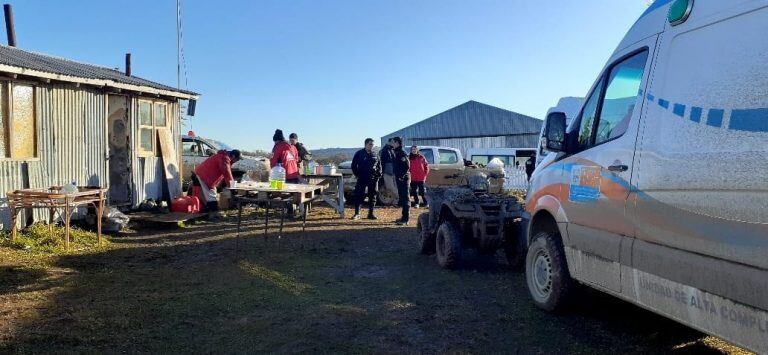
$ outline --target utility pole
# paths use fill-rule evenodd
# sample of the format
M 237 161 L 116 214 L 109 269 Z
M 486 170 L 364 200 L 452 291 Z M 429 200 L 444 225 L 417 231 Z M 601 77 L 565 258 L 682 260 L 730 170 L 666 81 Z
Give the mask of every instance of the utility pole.
M 177 89 L 181 89 L 181 57 L 180 40 L 181 42 L 180 35 L 180 19 L 181 5 L 180 0 L 176 0 L 176 16 L 177 50 Z

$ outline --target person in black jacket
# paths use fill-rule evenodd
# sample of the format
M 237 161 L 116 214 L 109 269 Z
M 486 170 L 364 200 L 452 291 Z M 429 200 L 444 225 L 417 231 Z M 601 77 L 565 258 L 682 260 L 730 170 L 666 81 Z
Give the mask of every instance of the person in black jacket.
M 382 167 L 383 172 L 383 176 L 384 190 L 394 193 L 397 191 L 396 185 L 396 181 L 394 177 L 394 159 L 393 140 L 394 139 L 390 138 L 387 143 L 381 148 L 380 153 L 380 160 Z
M 398 202 L 402 209 L 402 217 L 395 222 L 399 225 L 407 225 L 409 222 L 409 211 L 410 205 L 409 196 L 410 174 L 410 161 L 408 153 L 404 152 L 402 138 L 398 137 L 393 137 L 393 145 L 395 157 L 393 163 L 394 176 L 396 180 L 396 184 L 399 198 Z
M 525 165 L 525 169 L 527 177 L 527 180 L 530 181 L 532 175 L 535 169 L 535 163 L 536 157 L 537 156 L 533 155 L 526 161 Z
M 357 180 L 354 192 L 355 198 L 355 213 L 352 218 L 356 220 L 360 219 L 360 207 L 366 195 L 366 188 L 369 201 L 369 208 L 368 219 L 375 220 L 378 218 L 374 215 L 374 210 L 377 194 L 378 181 L 382 174 L 382 168 L 377 155 L 373 152 L 374 142 L 370 137 L 365 140 L 365 147 L 357 152 L 353 157 L 351 168 Z
M 289 136 L 289 143 L 296 147 L 299 159 L 299 163 L 305 163 L 312 159 L 311 153 L 307 149 L 304 144 L 298 141 L 298 135 L 295 133 L 291 133 Z

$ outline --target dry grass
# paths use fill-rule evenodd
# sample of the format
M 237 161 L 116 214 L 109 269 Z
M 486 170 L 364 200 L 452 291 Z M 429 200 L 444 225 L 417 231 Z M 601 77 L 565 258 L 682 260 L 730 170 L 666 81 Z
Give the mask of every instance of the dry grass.
M 587 293 L 573 312 L 557 316 L 539 311 L 529 302 L 523 276 L 507 269 L 502 258 L 475 257 L 466 269 L 455 271 L 440 270 L 433 258 L 417 254 L 414 227 L 399 228 L 390 223 L 399 215 L 396 209 L 381 210 L 379 222 L 337 220 L 329 209 L 315 209 L 304 234 L 291 222 L 284 238 L 263 239 L 258 221 L 249 220 L 245 225 L 247 239 L 236 241 L 233 220 L 195 225 L 188 228 L 148 229 L 115 237 L 107 248 L 79 253 L 30 253 L 16 248 L 0 247 L 0 353 L 59 352 L 147 352 L 151 353 L 208 352 L 265 352 L 400 353 L 404 352 L 533 353 L 704 353 L 739 352 L 737 348 L 615 299 L 596 293 Z

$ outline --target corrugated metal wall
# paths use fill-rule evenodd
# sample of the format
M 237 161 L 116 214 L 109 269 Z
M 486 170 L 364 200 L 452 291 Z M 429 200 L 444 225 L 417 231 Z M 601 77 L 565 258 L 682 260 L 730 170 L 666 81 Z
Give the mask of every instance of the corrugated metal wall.
M 6 192 L 16 189 L 24 188 L 26 183 L 23 172 L 27 168 L 29 188 L 41 188 L 68 183 L 74 180 L 81 185 L 106 186 L 106 156 L 107 152 L 105 112 L 106 106 L 104 94 L 97 90 L 84 87 L 77 88 L 70 85 L 37 85 L 35 92 L 38 140 L 38 158 L 26 161 L 8 160 L 0 162 L 0 194 L 3 202 L 0 208 L 0 223 L 3 229 L 9 228 L 10 215 L 6 202 Z M 37 210 L 34 214 L 35 220 L 47 220 L 47 211 Z M 21 214 L 22 221 L 27 217 Z
M 412 125 L 382 137 L 382 146 L 390 137 L 399 136 L 409 141 L 413 139 L 441 139 L 454 138 L 511 136 L 530 134 L 538 135 L 543 121 L 535 118 L 474 101 L 470 101 Z
M 108 172 L 107 107 L 106 94 L 98 89 L 82 86 L 78 88 L 72 85 L 37 84 L 35 92 L 37 122 L 38 126 L 38 158 L 26 161 L 8 160 L 0 160 L 0 228 L 9 229 L 10 218 L 6 195 L 8 191 L 25 187 L 24 170 L 28 174 L 29 188 L 41 188 L 68 183 L 74 180 L 80 185 L 108 187 Z M 133 155 L 134 207 L 147 198 L 162 198 L 162 187 L 163 167 L 161 158 L 139 158 Z M 180 128 L 178 102 L 171 102 L 168 107 L 172 131 L 175 137 L 180 137 Z M 133 107 L 130 124 L 132 135 L 132 148 L 137 146 L 136 135 L 133 130 L 137 125 L 137 99 L 132 99 Z M 34 211 L 35 220 L 48 220 L 47 211 Z M 180 139 L 175 142 L 180 162 Z M 21 215 L 22 220 L 27 218 Z

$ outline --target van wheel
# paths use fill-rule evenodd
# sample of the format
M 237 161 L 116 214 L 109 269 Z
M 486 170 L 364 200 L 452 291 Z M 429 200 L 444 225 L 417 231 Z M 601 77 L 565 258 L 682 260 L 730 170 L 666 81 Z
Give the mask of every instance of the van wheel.
M 423 213 L 418 217 L 417 224 L 417 230 L 419 234 L 419 240 L 420 254 L 431 255 L 435 253 L 436 241 L 436 236 L 430 232 L 429 223 L 429 213 Z
M 462 250 L 460 238 L 460 233 L 452 223 L 447 221 L 442 223 L 438 230 L 436 237 L 436 248 L 437 260 L 440 266 L 446 269 L 454 269 L 458 267 L 462 257 Z
M 566 307 L 575 286 L 568 270 L 562 245 L 559 238 L 551 232 L 540 232 L 535 235 L 527 253 L 525 264 L 526 268 L 525 273 L 529 292 L 536 306 L 550 312 L 556 312 Z

